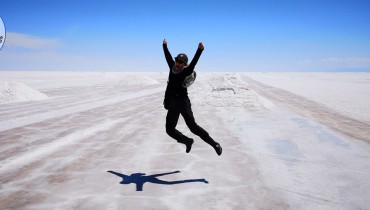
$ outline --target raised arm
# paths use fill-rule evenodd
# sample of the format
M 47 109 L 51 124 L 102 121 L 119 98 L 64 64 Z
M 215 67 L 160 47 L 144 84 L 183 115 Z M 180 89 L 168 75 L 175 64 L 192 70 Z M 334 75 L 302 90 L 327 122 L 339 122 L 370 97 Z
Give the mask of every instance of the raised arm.
M 124 178 L 129 177 L 127 175 L 119 173 L 112 171 L 106 171 L 120 177 Z
M 195 67 L 195 66 L 197 63 L 204 49 L 203 43 L 201 41 L 198 46 L 198 48 L 190 64 L 189 63 L 189 68 L 193 70 Z
M 166 60 L 168 65 L 171 70 L 172 68 L 175 63 L 175 62 L 172 57 L 172 56 L 169 51 L 167 46 L 167 42 L 164 38 L 163 43 L 163 48 Z
M 180 171 L 173 171 L 175 172 L 171 172 L 159 174 L 150 175 L 150 177 L 155 177 L 167 175 L 176 173 L 180 173 Z

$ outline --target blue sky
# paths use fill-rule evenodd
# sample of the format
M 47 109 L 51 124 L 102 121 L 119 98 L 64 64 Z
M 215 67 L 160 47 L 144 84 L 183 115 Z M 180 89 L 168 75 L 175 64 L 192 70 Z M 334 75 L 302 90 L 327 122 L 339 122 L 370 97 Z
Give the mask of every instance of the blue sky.
M 0 15 L 6 27 L 6 41 L 0 53 L 0 70 L 4 70 L 103 71 L 168 71 L 162 49 L 162 42 L 164 38 L 168 41 L 168 46 L 173 56 L 183 52 L 192 58 L 200 41 L 204 43 L 205 49 L 197 66 L 198 71 L 370 71 L 370 0 L 311 0 L 301 1 L 279 0 L 209 1 L 125 0 L 100 0 L 79 1 L 65 0 L 1 0 Z

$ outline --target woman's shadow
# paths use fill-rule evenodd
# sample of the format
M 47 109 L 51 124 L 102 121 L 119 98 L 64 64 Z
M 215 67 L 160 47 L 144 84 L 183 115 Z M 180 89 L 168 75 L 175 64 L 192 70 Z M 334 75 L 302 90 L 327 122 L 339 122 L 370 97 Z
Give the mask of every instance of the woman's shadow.
M 208 181 L 204 179 L 192 179 L 188 180 L 172 181 L 166 181 L 158 179 L 157 177 L 176 173 L 180 173 L 180 171 L 176 171 L 172 172 L 159 174 L 147 175 L 143 173 L 134 173 L 128 176 L 128 175 L 123 174 L 112 171 L 108 171 L 108 172 L 120 177 L 123 179 L 120 183 L 121 184 L 132 184 L 130 183 L 136 184 L 136 191 L 143 191 L 143 185 L 148 182 L 156 184 L 170 185 L 187 183 L 194 182 L 202 182 L 208 184 Z

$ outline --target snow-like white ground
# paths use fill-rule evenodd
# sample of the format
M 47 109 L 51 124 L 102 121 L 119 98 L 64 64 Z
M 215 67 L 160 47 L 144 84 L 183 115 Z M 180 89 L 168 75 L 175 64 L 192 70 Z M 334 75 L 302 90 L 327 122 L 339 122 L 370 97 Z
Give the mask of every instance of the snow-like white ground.
M 253 79 L 269 85 L 275 87 L 283 89 L 302 96 L 314 101 L 321 103 L 350 117 L 365 121 L 370 123 L 370 109 L 368 108 L 370 103 L 370 87 L 369 89 L 370 81 L 370 73 L 328 73 L 324 72 L 320 73 L 248 73 L 247 75 Z
M 0 72 L 0 93 L 4 100 L 0 101 L 0 209 L 219 209 L 370 209 L 368 197 L 370 193 L 370 143 L 369 106 L 370 74 L 364 73 L 283 73 L 199 73 L 196 82 L 188 89 L 197 123 L 209 132 L 211 136 L 223 146 L 223 154 L 218 157 L 213 149 L 189 131 L 181 116 L 177 128 L 185 134 L 195 139 L 192 151 L 186 155 L 184 146 L 177 143 L 165 133 L 166 112 L 162 104 L 168 73 L 33 72 Z

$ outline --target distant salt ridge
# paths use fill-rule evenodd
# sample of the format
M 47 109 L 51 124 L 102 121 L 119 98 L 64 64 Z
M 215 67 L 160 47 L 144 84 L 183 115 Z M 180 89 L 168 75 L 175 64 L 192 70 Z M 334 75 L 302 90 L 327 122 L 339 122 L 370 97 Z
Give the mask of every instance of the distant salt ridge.
M 0 79 L 0 103 L 18 102 L 23 101 L 32 101 L 43 100 L 48 99 L 48 96 L 41 92 L 21 83 L 12 81 L 1 81 Z
M 124 74 L 119 76 L 122 78 L 119 83 L 130 85 L 151 85 L 158 84 L 160 83 L 156 80 L 146 76 L 138 74 Z
M 226 74 L 224 75 L 219 75 L 215 76 L 207 75 L 206 78 L 200 78 L 194 85 L 189 88 L 190 96 L 193 104 L 196 104 L 202 106 L 227 107 L 246 107 L 252 110 L 257 110 L 268 109 L 274 106 L 274 104 L 261 96 L 254 91 L 247 88 L 248 84 L 241 79 L 239 74 Z

